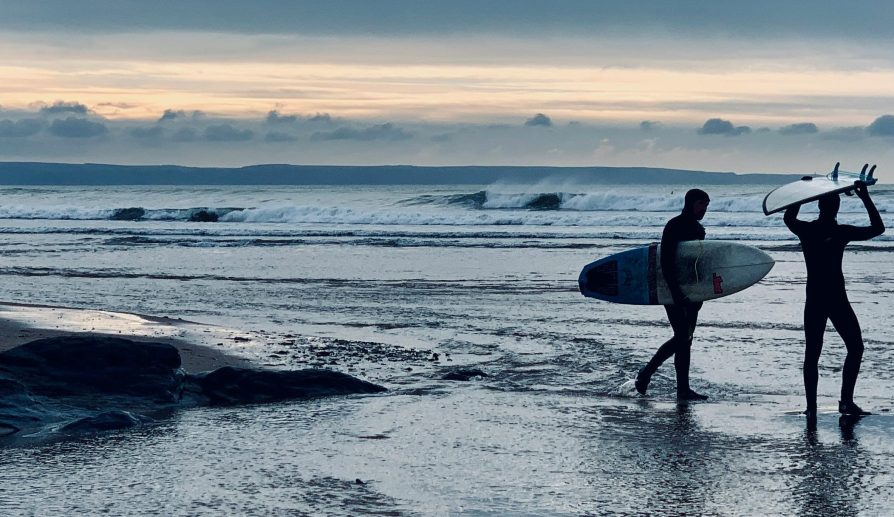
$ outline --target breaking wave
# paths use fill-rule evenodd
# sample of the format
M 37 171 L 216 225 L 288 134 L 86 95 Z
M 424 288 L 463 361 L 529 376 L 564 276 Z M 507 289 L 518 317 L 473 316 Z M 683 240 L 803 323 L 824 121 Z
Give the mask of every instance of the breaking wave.
M 611 192 L 583 193 L 559 192 L 540 192 L 510 193 L 486 190 L 473 193 L 442 196 L 423 196 L 409 200 L 406 204 L 434 204 L 457 205 L 480 210 L 493 209 L 497 210 L 516 209 L 538 211 L 544 210 L 567 211 L 623 211 L 646 212 L 677 212 L 681 207 L 681 195 L 651 194 L 622 194 Z M 762 213 L 763 194 L 750 195 L 716 197 L 712 199 L 710 208 L 711 212 L 736 213 Z M 842 204 L 842 212 L 862 212 L 863 208 L 858 203 L 853 206 Z M 883 198 L 877 204 L 881 210 L 894 209 L 894 205 Z M 808 204 L 804 212 L 810 212 L 813 208 Z

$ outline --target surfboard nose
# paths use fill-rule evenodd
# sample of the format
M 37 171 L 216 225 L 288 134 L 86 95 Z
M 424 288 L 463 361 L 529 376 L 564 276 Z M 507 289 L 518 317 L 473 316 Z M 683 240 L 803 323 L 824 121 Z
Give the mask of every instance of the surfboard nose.
M 582 293 L 586 294 L 585 291 L 611 297 L 618 296 L 619 292 L 618 271 L 618 264 L 617 260 L 609 260 L 604 262 L 595 264 L 591 267 L 583 270 L 579 278 L 579 287 Z

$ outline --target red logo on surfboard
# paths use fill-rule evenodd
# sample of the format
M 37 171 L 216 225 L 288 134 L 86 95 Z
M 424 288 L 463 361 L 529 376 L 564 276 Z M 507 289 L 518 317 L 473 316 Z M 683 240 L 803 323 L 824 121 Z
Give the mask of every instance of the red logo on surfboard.
M 714 294 L 723 294 L 722 284 L 723 280 L 722 276 L 719 276 L 715 273 L 713 273 L 713 288 Z

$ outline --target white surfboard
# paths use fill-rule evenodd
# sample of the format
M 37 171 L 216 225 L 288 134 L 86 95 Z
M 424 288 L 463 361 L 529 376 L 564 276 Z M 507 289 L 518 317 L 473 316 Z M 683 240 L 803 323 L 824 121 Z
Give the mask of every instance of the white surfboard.
M 681 290 L 693 303 L 726 296 L 740 291 L 756 283 L 768 273 L 775 263 L 771 257 L 760 249 L 743 244 L 721 241 L 682 241 L 678 246 L 676 263 L 678 267 L 676 274 Z M 654 243 L 647 246 L 632 249 L 606 257 L 585 266 L 579 275 L 579 289 L 584 296 L 617 303 L 642 305 L 673 304 L 672 296 L 665 282 L 660 259 L 660 244 Z
M 874 185 L 878 181 L 873 176 L 876 166 L 873 165 L 867 176 L 866 171 L 868 164 L 864 166 L 861 174 L 837 170 L 840 163 L 836 163 L 834 171 L 825 176 L 804 176 L 801 180 L 781 186 L 768 193 L 763 202 L 763 212 L 768 215 L 781 211 L 793 206 L 813 201 L 825 195 L 835 193 L 845 193 L 849 194 L 854 190 L 856 181 L 862 181 L 869 185 Z

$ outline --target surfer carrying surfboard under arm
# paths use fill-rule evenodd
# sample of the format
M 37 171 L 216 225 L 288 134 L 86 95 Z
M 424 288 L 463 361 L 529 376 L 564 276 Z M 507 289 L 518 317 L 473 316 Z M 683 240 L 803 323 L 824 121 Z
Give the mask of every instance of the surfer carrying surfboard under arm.
M 805 414 L 811 417 L 816 416 L 817 406 L 818 363 L 822 351 L 824 334 L 827 322 L 831 320 L 836 330 L 844 341 L 847 352 L 843 368 L 839 412 L 848 415 L 866 415 L 871 414 L 854 403 L 853 396 L 864 348 L 860 325 L 847 297 L 842 267 L 843 252 L 848 242 L 868 240 L 883 234 L 885 228 L 878 210 L 871 199 L 865 182 L 856 181 L 854 190 L 865 206 L 870 220 L 870 226 L 861 227 L 838 224 L 836 220 L 840 204 L 839 193 L 832 193 L 818 198 L 819 216 L 816 220 L 808 222 L 797 219 L 800 204 L 793 205 L 785 211 L 784 223 L 800 240 L 807 270 L 806 299 L 804 312 L 805 356 L 803 366 L 803 376 L 807 407 Z
M 674 303 L 664 306 L 673 331 L 673 337 L 662 345 L 647 364 L 638 373 L 635 380 L 635 387 L 638 393 L 645 395 L 652 376 L 659 367 L 673 355 L 676 375 L 678 400 L 707 400 L 707 396 L 697 393 L 689 387 L 689 373 L 692 340 L 702 302 L 694 303 L 687 298 L 681 289 L 676 276 L 667 272 L 676 272 L 677 248 L 680 242 L 694 240 L 705 240 L 705 230 L 699 221 L 703 219 L 710 201 L 708 194 L 701 189 L 692 189 L 687 192 L 684 199 L 684 207 L 681 213 L 668 221 L 662 234 L 660 254 L 661 265 L 665 281 L 671 293 Z

